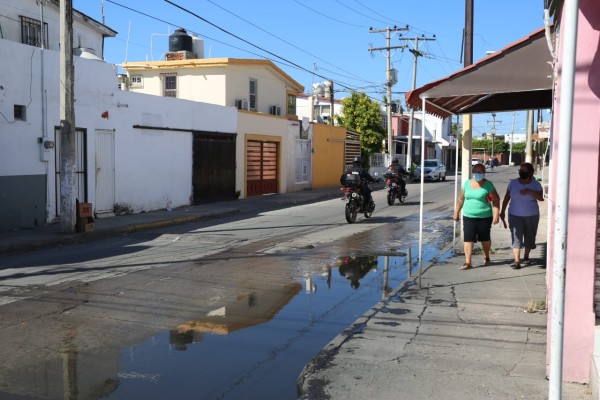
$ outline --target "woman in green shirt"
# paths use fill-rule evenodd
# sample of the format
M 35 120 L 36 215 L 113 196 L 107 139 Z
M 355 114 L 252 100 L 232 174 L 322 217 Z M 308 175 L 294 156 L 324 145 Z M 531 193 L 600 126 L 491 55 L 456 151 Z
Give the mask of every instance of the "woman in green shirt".
M 464 184 L 454 212 L 454 220 L 458 221 L 462 208 L 463 214 L 463 237 L 465 257 L 465 262 L 460 269 L 464 270 L 473 268 L 472 261 L 472 254 L 475 242 L 480 241 L 484 252 L 485 260 L 484 265 L 490 265 L 491 233 L 491 225 L 499 223 L 499 196 L 493 184 L 485 178 L 485 166 L 482 164 L 477 164 L 472 169 L 473 177 Z

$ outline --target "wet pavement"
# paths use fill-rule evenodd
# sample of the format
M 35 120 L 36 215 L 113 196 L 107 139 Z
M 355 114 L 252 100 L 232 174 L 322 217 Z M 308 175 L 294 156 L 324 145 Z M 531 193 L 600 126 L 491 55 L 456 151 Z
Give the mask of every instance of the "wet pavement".
M 78 351 L 75 330 L 92 329 L 84 326 L 70 327 L 56 320 L 58 330 L 64 333 L 59 346 L 64 351 L 58 358 L 45 355 L 49 347 L 36 334 L 36 319 L 30 322 L 31 342 L 36 344 L 39 365 L 62 364 L 66 373 L 41 379 L 48 385 L 41 392 L 54 393 L 52 380 L 64 384 L 62 393 L 72 386 L 94 398 L 162 398 L 176 386 L 178 398 L 212 398 L 203 394 L 214 393 L 214 398 L 277 398 L 340 399 L 454 398 L 466 399 L 547 398 L 547 382 L 545 378 L 546 316 L 543 311 L 524 312 L 530 305 L 545 299 L 545 212 L 538 233 L 538 248 L 532 252 L 533 265 L 517 271 L 510 269 L 510 238 L 507 232 L 494 226 L 492 266 L 465 271 L 457 270 L 463 261 L 462 255 L 448 247 L 423 252 L 424 271 L 420 280 L 413 275 L 408 279 L 406 258 L 402 253 L 389 257 L 389 244 L 382 233 L 373 250 L 365 249 L 367 255 L 377 257 L 377 264 L 358 268 L 340 268 L 362 255 L 349 254 L 300 281 L 269 285 L 258 291 L 250 291 L 231 304 L 231 324 L 217 327 L 209 317 L 227 313 L 227 306 L 199 312 L 197 318 L 182 320 L 174 314 L 161 332 L 147 336 L 143 318 L 125 328 L 115 328 L 113 320 L 107 325 L 129 337 L 130 345 L 118 349 L 108 346 L 100 352 Z M 96 231 L 74 235 L 61 234 L 57 225 L 21 231 L 0 233 L 0 252 L 11 253 L 88 241 L 145 229 L 239 214 L 250 215 L 266 210 L 339 197 L 339 190 L 335 188 L 179 209 L 96 220 Z M 236 321 L 240 308 L 258 304 L 263 297 L 280 299 L 272 318 Z M 128 293 L 107 294 L 100 283 L 93 292 L 65 287 L 58 301 L 88 302 L 91 296 L 100 294 L 126 298 Z M 488 175 L 503 196 L 511 171 L 508 167 L 500 167 Z M 586 386 L 566 384 L 563 399 L 589 399 L 591 395 Z M 241 373 L 228 382 L 221 380 L 225 360 L 239 360 Z M 79 388 L 71 381 L 88 382 L 91 375 L 104 377 L 101 385 Z M 428 224 L 425 229 L 443 244 L 447 230 Z M 0 389 L 5 388 L 7 380 L 27 386 L 27 375 L 5 377 Z M 298 376 L 282 378 L 281 370 L 301 370 L 304 364 L 306 369 Z M 255 389 L 261 379 L 273 382 L 256 392 L 240 391 L 242 387 Z M 111 309 L 116 318 L 137 304 L 126 302 L 121 310 Z M 414 247 L 414 232 L 398 243 L 397 250 L 405 249 L 408 239 Z M 87 333 L 102 347 L 103 331 Z M 92 316 L 74 308 L 70 313 L 84 320 Z M 18 371 L 43 372 L 36 367 L 24 365 Z M 147 285 L 165 278 L 154 272 Z M 333 311 L 348 306 L 342 317 L 334 317 Z M 138 323 L 140 333 L 136 342 L 131 334 Z M 353 276 L 361 276 L 358 289 L 353 288 Z M 193 281 L 193 270 L 190 266 L 185 276 Z M 170 387 L 170 391 L 161 392 L 160 387 Z M 107 311 L 100 308 L 94 315 Z
M 302 399 L 445 399 L 548 399 L 548 383 L 546 376 L 546 257 L 547 202 L 540 203 L 542 213 L 537 238 L 537 248 L 531 252 L 532 263 L 519 270 L 510 269 L 512 257 L 510 232 L 499 225 L 492 228 L 492 245 L 491 266 L 483 266 L 483 254 L 474 255 L 475 268 L 467 271 L 458 270 L 464 261 L 461 238 L 441 251 L 439 257 L 425 264 L 421 278 L 408 280 L 358 319 L 327 345 L 305 368 L 298 380 L 298 396 Z M 516 167 L 499 167 L 487 172 L 487 178 L 493 181 L 502 199 L 509 179 L 516 177 Z M 563 383 L 562 399 L 592 399 L 591 389 L 586 385 Z

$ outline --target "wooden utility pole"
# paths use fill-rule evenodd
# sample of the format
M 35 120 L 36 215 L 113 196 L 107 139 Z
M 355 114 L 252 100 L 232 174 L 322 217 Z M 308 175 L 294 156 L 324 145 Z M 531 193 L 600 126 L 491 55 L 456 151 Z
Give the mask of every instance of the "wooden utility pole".
M 391 32 L 404 31 L 409 29 L 408 27 L 400 28 L 395 26 L 392 28 L 389 27 L 383 30 L 376 30 L 370 27 L 370 33 L 377 33 L 386 32 L 386 47 L 382 48 L 369 48 L 369 52 L 380 50 L 387 50 L 387 56 L 386 82 L 387 90 L 386 102 L 387 120 L 387 135 L 388 137 L 387 142 L 388 152 L 391 158 L 393 158 L 395 152 L 395 148 L 393 140 L 392 121 L 392 113 L 391 109 L 392 99 L 392 87 L 396 82 L 396 77 L 391 68 L 391 57 L 390 50 L 393 49 L 404 48 L 407 46 L 391 46 Z
M 415 90 L 416 86 L 417 70 L 417 61 L 419 56 L 424 56 L 423 52 L 419 51 L 419 40 L 435 40 L 435 38 L 414 37 L 416 38 L 404 38 L 404 40 L 414 40 L 415 42 L 414 49 L 409 50 L 414 56 L 413 69 L 412 86 L 412 90 Z M 408 149 L 406 155 L 406 162 L 405 166 L 407 170 L 411 168 L 412 162 L 412 150 L 413 146 L 412 143 L 413 137 L 414 115 L 414 108 L 411 107 L 409 114 L 408 139 L 407 145 Z
M 61 38 L 60 65 L 60 147 L 59 151 L 60 157 L 60 197 L 61 229 L 62 233 L 71 233 L 75 232 L 76 218 L 75 190 L 76 184 L 75 162 L 76 156 L 75 127 L 74 98 L 74 83 L 73 44 L 73 13 L 72 0 L 60 0 L 60 34 Z

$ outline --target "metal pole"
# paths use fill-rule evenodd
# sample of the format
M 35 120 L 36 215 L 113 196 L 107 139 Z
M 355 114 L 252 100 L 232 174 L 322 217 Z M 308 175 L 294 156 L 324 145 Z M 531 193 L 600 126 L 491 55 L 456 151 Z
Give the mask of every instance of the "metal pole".
M 422 99 L 422 116 L 423 120 L 421 132 L 421 144 L 420 181 L 420 206 L 419 217 L 420 215 L 419 224 L 419 238 L 418 269 L 418 280 L 419 288 L 421 285 L 422 259 L 423 229 L 423 220 L 424 198 L 424 170 L 425 148 L 425 125 L 426 103 L 426 99 L 424 96 Z
M 570 177 L 574 90 L 576 59 L 576 54 L 579 2 L 575 0 L 566 0 L 564 4 L 564 18 L 561 28 L 564 36 L 562 64 L 560 101 L 559 113 L 560 117 L 558 146 L 557 187 L 563 189 L 556 191 L 555 214 L 555 232 L 553 248 L 551 335 L 550 358 L 549 393 L 549 400 L 561 400 L 562 391 L 563 347 L 565 294 L 565 283 L 567 244 L 568 212 Z
M 408 276 L 409 278 L 412 274 L 412 252 L 410 243 L 408 243 L 407 254 L 407 262 Z
M 458 124 L 458 115 L 457 118 L 456 142 L 455 149 L 455 171 L 454 194 L 454 209 L 456 209 L 456 205 L 458 197 L 458 165 L 459 155 Z M 457 223 L 454 219 L 453 224 L 453 255 L 456 256 L 457 252 L 455 247 L 457 234 L 456 235 L 457 227 Z

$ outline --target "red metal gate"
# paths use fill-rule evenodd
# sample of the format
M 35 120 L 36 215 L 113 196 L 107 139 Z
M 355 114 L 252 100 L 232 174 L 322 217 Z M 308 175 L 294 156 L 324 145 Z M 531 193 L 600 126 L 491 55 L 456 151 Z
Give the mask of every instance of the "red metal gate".
M 273 193 L 277 193 L 277 186 L 278 176 L 277 172 L 278 158 L 278 142 L 247 141 L 247 159 L 246 163 L 247 183 L 247 196 L 250 196 Z

